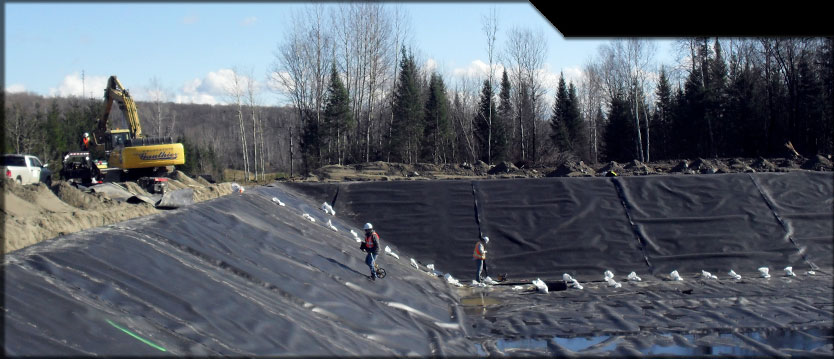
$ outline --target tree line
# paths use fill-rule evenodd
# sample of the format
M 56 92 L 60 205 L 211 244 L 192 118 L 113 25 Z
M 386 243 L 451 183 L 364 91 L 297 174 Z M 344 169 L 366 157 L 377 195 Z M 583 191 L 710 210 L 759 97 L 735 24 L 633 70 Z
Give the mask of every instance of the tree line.
M 495 45 L 498 19 L 494 13 L 483 17 L 483 31 L 490 67 L 480 76 L 448 77 L 417 60 L 419 50 L 409 45 L 407 27 L 400 13 L 382 3 L 340 4 L 330 14 L 325 6 L 312 6 L 297 15 L 287 38 L 279 42 L 273 70 L 281 85 L 277 91 L 291 98 L 301 130 L 300 152 L 306 169 L 327 165 L 375 161 L 454 163 L 481 161 L 491 164 L 504 160 L 523 165 L 546 165 L 569 159 L 591 162 L 640 160 L 645 161 L 690 158 L 780 156 L 788 141 L 805 156 L 832 152 L 832 38 L 690 38 L 677 40 L 679 62 L 672 64 L 657 64 L 653 41 L 641 39 L 612 40 L 587 61 L 577 84 L 560 77 L 555 89 L 549 89 L 542 72 L 547 39 L 539 32 L 523 28 L 509 28 L 503 48 Z
M 175 104 L 160 96 L 137 104 L 147 134 L 180 138 L 196 157 L 194 172 L 218 172 L 223 168 L 241 169 L 255 178 L 277 171 L 300 174 L 325 165 L 384 161 L 414 163 L 512 162 L 518 166 L 552 165 L 565 160 L 581 160 L 591 163 L 607 161 L 648 161 L 687 158 L 779 156 L 788 141 L 803 155 L 832 154 L 832 38 L 690 38 L 677 40 L 677 63 L 657 64 L 653 41 L 641 39 L 613 39 L 588 58 L 576 83 L 560 74 L 554 84 L 549 83 L 544 70 L 547 39 L 541 31 L 519 27 L 503 29 L 495 12 L 482 16 L 483 44 L 488 61 L 482 73 L 449 75 L 431 65 L 412 43 L 407 14 L 395 5 L 383 3 L 312 4 L 297 12 L 283 38 L 279 39 L 266 80 L 272 92 L 289 102 L 283 107 L 260 106 L 253 75 L 245 76 L 233 70 L 234 84 L 227 89 L 228 105 Z M 56 161 L 62 152 L 75 147 L 82 133 L 90 131 L 101 112 L 102 99 L 46 98 L 31 94 L 6 94 L 4 102 L 6 152 L 31 152 Z M 497 43 L 498 34 L 504 34 L 505 43 Z

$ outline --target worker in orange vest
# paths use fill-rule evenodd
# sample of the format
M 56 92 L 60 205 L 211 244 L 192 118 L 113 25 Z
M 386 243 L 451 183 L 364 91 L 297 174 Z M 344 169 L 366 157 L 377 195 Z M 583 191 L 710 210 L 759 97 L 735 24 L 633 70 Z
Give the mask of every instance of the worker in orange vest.
M 84 133 L 82 140 L 82 149 L 85 150 L 89 150 L 90 142 L 90 140 L 89 133 Z
M 366 234 L 365 239 L 360 246 L 360 250 L 367 252 L 366 259 L 366 263 L 369 267 L 371 272 L 370 280 L 375 280 L 377 277 L 375 263 L 376 258 L 379 252 L 379 236 L 375 231 L 371 223 L 367 223 L 363 226 Z
M 482 236 L 476 244 L 473 255 L 473 257 L 477 262 L 476 282 L 482 282 L 482 271 L 486 277 L 488 275 L 485 259 L 486 259 L 486 254 L 485 245 L 488 243 L 489 239 L 487 236 Z

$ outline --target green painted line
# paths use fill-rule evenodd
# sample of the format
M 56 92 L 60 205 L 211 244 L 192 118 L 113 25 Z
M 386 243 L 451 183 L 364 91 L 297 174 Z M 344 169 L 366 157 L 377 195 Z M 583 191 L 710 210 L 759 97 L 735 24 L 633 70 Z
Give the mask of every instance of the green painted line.
M 106 320 L 110 325 L 118 329 L 148 345 L 154 348 L 164 352 L 167 351 L 166 349 L 158 345 L 157 345 L 150 341 L 141 337 L 130 331 L 117 325 L 109 320 Z

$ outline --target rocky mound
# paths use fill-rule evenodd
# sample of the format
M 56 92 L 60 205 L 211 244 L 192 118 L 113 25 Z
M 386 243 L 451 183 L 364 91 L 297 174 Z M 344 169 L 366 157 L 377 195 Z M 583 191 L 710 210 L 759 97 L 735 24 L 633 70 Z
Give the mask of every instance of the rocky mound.
M 593 177 L 595 172 L 594 169 L 588 166 L 582 161 L 566 161 L 560 165 L 553 171 L 545 175 L 548 177 Z
M 490 169 L 486 172 L 491 175 L 514 173 L 520 170 L 513 164 L 509 162 L 503 161 L 505 162 L 501 162 Z
M 830 171 L 834 170 L 834 166 L 832 165 L 832 161 L 828 158 L 822 155 L 818 155 L 804 162 L 801 167 L 804 169 L 818 171 Z

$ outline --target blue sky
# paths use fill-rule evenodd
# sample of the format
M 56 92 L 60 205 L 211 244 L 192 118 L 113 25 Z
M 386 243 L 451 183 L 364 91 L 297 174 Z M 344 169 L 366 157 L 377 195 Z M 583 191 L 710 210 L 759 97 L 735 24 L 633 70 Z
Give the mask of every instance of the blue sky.
M 262 82 L 275 59 L 274 51 L 286 30 L 293 10 L 304 7 L 306 3 L 202 3 L 5 3 L 5 89 L 10 92 L 28 91 L 47 96 L 81 95 L 82 86 L 87 96 L 101 97 L 107 76 L 116 75 L 138 100 L 148 100 L 153 77 L 165 90 L 167 99 L 180 102 L 223 103 L 222 78 L 232 67 Z M 506 31 L 515 26 L 544 32 L 548 47 L 545 69 L 555 77 L 561 70 L 569 79 L 579 75 L 582 65 L 596 53 L 598 47 L 612 39 L 566 39 L 528 2 L 476 3 L 413 2 L 401 5 L 409 16 L 413 43 L 422 59 L 433 62 L 444 75 L 476 70 L 478 61 L 487 63 L 486 39 L 481 27 L 482 17 L 496 9 L 499 29 L 496 43 L 499 52 L 504 45 Z M 282 101 L 278 95 L 265 90 L 261 94 L 261 103 L 273 105 Z M 669 41 L 660 41 L 658 57 L 669 57 Z

